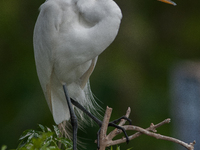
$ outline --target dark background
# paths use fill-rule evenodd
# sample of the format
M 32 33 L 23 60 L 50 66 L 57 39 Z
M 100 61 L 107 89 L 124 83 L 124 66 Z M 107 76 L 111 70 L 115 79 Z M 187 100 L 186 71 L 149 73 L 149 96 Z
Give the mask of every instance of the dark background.
M 92 90 L 96 97 L 102 101 L 101 106 L 105 109 L 107 105 L 113 108 L 112 120 L 124 115 L 129 106 L 133 109 L 130 117 L 134 124 L 145 128 L 149 126 L 151 122 L 157 123 L 173 115 L 170 112 L 170 71 L 177 62 L 185 60 L 199 60 L 200 56 L 200 15 L 199 10 L 200 1 L 190 1 L 176 0 L 177 6 L 168 5 L 154 0 L 117 0 L 116 2 L 120 7 L 123 13 L 123 17 L 119 33 L 115 40 L 100 56 L 95 70 L 90 79 Z M 34 26 L 39 12 L 38 8 L 45 1 L 37 0 L 2 0 L 0 3 L 0 97 L 0 146 L 6 144 L 9 149 L 17 147 L 19 137 L 24 130 L 32 128 L 37 129 L 37 124 L 42 124 L 51 127 L 55 124 L 45 100 L 37 77 L 34 59 L 32 39 Z M 144 150 L 148 149 L 155 150 L 166 150 L 173 149 L 173 143 L 159 140 L 144 135 L 132 141 L 128 146 L 122 144 L 121 149 L 133 147 L 134 150 Z M 79 135 L 86 144 L 87 149 L 96 149 L 94 142 L 98 128 L 89 126 L 86 130 L 87 134 L 79 130 Z M 172 124 L 173 122 L 158 129 L 159 133 L 173 136 Z M 191 139 L 191 142 L 195 139 Z

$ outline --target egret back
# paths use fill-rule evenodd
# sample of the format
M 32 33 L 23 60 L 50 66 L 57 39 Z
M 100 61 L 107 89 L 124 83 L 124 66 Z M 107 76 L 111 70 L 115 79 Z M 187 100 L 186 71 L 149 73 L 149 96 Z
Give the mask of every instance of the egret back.
M 89 78 L 95 67 L 98 56 L 110 45 L 117 35 L 122 16 L 121 11 L 115 2 L 111 0 L 47 0 L 40 8 L 40 13 L 37 20 L 34 31 L 34 49 L 37 72 L 43 91 L 49 107 L 53 115 L 54 121 L 58 124 L 70 118 L 69 112 L 62 86 L 66 85 L 70 97 L 77 101 L 89 110 L 95 110 L 96 103 L 92 95 L 89 83 Z M 79 116 L 83 115 L 78 111 Z

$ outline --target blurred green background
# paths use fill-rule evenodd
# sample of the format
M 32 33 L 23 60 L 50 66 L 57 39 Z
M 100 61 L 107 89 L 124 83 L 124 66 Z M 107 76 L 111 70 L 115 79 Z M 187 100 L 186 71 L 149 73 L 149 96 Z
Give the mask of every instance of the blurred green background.
M 154 0 L 116 0 L 123 13 L 123 17 L 118 36 L 115 40 L 100 56 L 96 67 L 90 79 L 92 90 L 96 97 L 103 102 L 99 104 L 105 109 L 107 105 L 113 108 L 112 120 L 124 115 L 129 106 L 133 109 L 130 117 L 134 124 L 145 128 L 149 126 L 151 122 L 157 123 L 171 116 L 170 111 L 170 96 L 169 91 L 170 71 L 175 63 L 184 60 L 198 60 L 200 57 L 200 16 L 199 9 L 200 1 L 190 1 L 176 0 L 177 6 L 168 5 Z M 24 130 L 32 128 L 36 130 L 37 124 L 41 124 L 51 127 L 55 124 L 45 100 L 36 73 L 34 58 L 32 40 L 34 26 L 39 12 L 38 8 L 45 1 L 37 0 L 0 0 L 0 7 L 0 87 L 0 146 L 5 143 L 9 148 L 16 148 L 19 137 Z M 166 141 L 161 141 L 144 135 L 130 142 L 128 146 L 125 144 L 121 145 L 121 149 L 133 147 L 134 150 L 144 150 L 148 149 L 157 150 L 166 150 L 173 149 L 173 144 Z M 90 126 L 85 129 L 86 133 L 79 131 L 78 135 L 82 141 L 86 143 L 87 149 L 96 149 L 94 142 L 98 128 L 97 126 L 91 127 Z M 168 135 L 172 135 L 172 123 L 158 129 L 159 133 Z

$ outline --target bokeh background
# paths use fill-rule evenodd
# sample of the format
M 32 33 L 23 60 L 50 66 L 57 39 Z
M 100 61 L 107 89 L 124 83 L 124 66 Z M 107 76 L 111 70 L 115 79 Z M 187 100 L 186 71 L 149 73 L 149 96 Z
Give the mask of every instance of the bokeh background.
M 96 97 L 100 100 L 99 104 L 105 109 L 107 105 L 113 108 L 112 120 L 124 115 L 128 107 L 131 107 L 132 111 L 130 118 L 132 119 L 134 124 L 145 128 L 149 126 L 151 122 L 157 123 L 169 117 L 173 118 L 171 111 L 170 80 L 171 69 L 178 62 L 186 60 L 197 61 L 200 57 L 200 16 L 199 9 L 200 1 L 190 1 L 176 0 L 177 6 L 168 5 L 154 0 L 116 0 L 123 13 L 123 17 L 118 36 L 115 40 L 100 56 L 95 70 L 90 79 L 92 90 Z M 37 0 L 1 0 L 0 3 L 0 100 L 0 146 L 4 144 L 8 146 L 9 149 L 17 147 L 19 137 L 24 130 L 29 129 L 37 129 L 38 123 L 50 127 L 55 124 L 45 100 L 37 76 L 35 66 L 32 39 L 34 26 L 39 12 L 38 8 L 45 1 Z M 133 147 L 134 150 L 144 150 L 148 149 L 155 150 L 164 150 L 175 149 L 173 143 L 159 140 L 144 135 L 132 141 L 128 145 L 122 144 L 121 149 Z M 87 149 L 96 149 L 94 142 L 98 128 L 97 126 L 92 127 L 88 126 L 85 132 L 79 131 L 79 136 L 86 144 Z M 173 122 L 159 128 L 158 131 L 163 134 L 173 136 Z M 192 142 L 193 140 L 187 142 Z

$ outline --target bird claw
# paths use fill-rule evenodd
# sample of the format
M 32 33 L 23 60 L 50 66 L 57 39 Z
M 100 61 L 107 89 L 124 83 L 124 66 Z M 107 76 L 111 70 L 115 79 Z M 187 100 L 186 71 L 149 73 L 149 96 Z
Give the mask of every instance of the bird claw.
M 124 128 L 116 124 L 122 120 L 120 119 L 124 119 L 128 121 L 130 126 L 132 123 L 131 119 L 130 119 L 125 116 L 123 116 L 111 122 L 109 122 L 108 126 L 111 126 L 116 128 L 120 130 L 122 130 L 122 131 L 124 134 L 126 138 L 126 142 L 128 145 L 129 141 L 129 138 Z M 101 126 L 97 133 L 97 149 L 99 150 L 100 148 L 100 140 L 99 142 L 100 138 L 100 136 Z
M 122 119 L 127 120 L 129 123 L 130 126 L 132 124 L 132 120 L 126 117 L 127 116 L 123 116 L 109 123 L 108 125 L 108 127 L 110 123 L 112 123 L 116 124 L 120 122 L 121 120 Z

